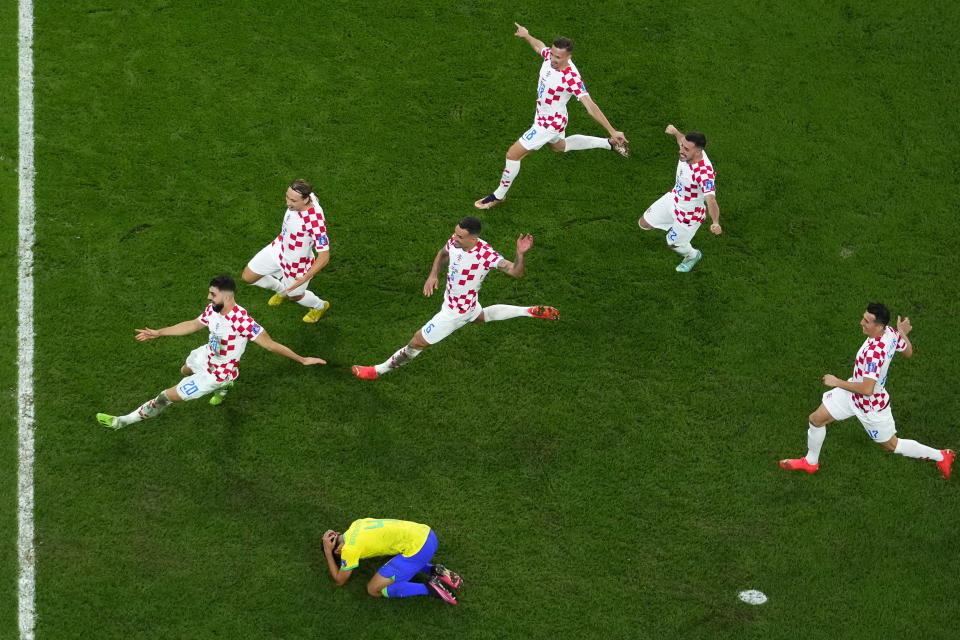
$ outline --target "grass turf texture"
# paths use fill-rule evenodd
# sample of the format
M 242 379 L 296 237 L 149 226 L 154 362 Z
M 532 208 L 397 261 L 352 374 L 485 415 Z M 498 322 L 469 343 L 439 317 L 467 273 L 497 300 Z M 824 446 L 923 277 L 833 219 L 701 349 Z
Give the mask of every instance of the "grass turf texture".
M 933 465 L 885 455 L 850 421 L 829 430 L 819 475 L 786 474 L 775 460 L 804 453 L 806 416 L 818 403 L 823 372 L 845 375 L 861 339 L 857 322 L 867 301 L 879 299 L 914 321 L 917 358 L 894 363 L 890 387 L 902 436 L 957 449 L 956 395 L 939 389 L 952 373 L 958 266 L 949 201 L 960 179 L 947 154 L 956 147 L 956 6 L 930 2 L 920 11 L 884 1 L 867 10 L 825 3 L 758 9 L 750 3 L 556 5 L 545 20 L 533 5 L 507 11 L 476 3 L 321 4 L 141 2 L 132 7 L 43 3 L 36 8 L 37 148 L 37 460 L 38 638 L 411 636 L 454 632 L 469 638 L 532 637 L 796 637 L 798 632 L 849 637 L 949 637 L 959 564 L 955 552 L 957 482 L 941 483 Z M 362 383 L 349 376 L 349 364 L 381 362 L 438 309 L 419 292 L 433 256 L 474 200 L 495 186 L 506 148 L 530 124 L 537 59 L 513 33 L 514 18 L 544 41 L 565 33 L 577 44 L 574 57 L 596 102 L 632 142 L 629 161 L 601 151 L 530 155 L 506 203 L 483 215 L 484 237 L 511 258 L 519 232 L 536 236 L 523 280 L 492 274 L 481 295 L 483 304 L 554 304 L 564 316 L 559 324 L 520 320 L 466 328 L 380 382 Z M 170 325 L 200 313 L 212 274 L 240 269 L 278 229 L 285 185 L 296 176 L 312 180 L 328 216 L 334 258 L 312 287 L 333 306 L 317 326 L 302 325 L 300 307 L 267 308 L 268 293 L 242 284 L 237 297 L 277 340 L 332 364 L 309 370 L 250 345 L 237 386 L 219 409 L 201 402 L 170 408 L 161 418 L 115 434 L 95 426 L 96 411 L 127 412 L 179 379 L 178 366 L 203 335 L 136 344 L 132 329 Z M 367 561 L 342 590 L 331 585 L 320 548 L 320 534 L 363 516 L 407 518 L 432 524 L 440 540 L 439 560 L 463 574 L 468 585 L 456 610 L 427 599 L 375 602 L 362 589 L 377 564 Z M 706 133 L 717 170 L 724 235 L 697 234 L 704 260 L 683 277 L 659 232 L 639 233 L 635 218 L 671 185 L 677 149 L 662 131 L 667 122 Z M 11 29 L 4 27 L 3 95 L 15 97 Z M 569 133 L 604 134 L 579 105 L 571 104 Z M 753 608 L 735 599 L 741 588 L 761 588 L 771 601 Z M 4 270 L 14 276 L 12 233 L 4 232 Z M 6 386 L 16 380 L 10 357 L 0 373 Z

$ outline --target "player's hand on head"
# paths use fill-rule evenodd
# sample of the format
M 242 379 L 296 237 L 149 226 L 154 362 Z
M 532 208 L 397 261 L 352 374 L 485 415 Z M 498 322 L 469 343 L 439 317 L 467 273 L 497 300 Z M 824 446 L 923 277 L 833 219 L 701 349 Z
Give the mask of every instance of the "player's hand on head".
M 335 545 L 337 535 L 335 531 L 331 530 L 327 530 L 323 535 L 322 542 L 324 550 L 332 550 Z

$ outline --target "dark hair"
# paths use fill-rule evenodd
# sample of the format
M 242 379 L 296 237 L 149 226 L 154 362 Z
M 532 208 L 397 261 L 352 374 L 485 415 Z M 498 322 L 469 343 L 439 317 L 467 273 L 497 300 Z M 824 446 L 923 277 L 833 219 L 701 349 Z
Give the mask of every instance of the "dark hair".
M 308 198 L 313 191 L 313 187 L 309 183 L 302 179 L 297 179 L 289 185 L 289 188 L 293 190 L 304 198 Z
M 458 224 L 459 228 L 466 230 L 471 235 L 477 236 L 481 231 L 481 222 L 476 217 L 469 216 L 462 219 Z
M 693 131 L 685 134 L 685 139 L 694 143 L 698 147 L 702 149 L 705 148 L 707 142 L 706 138 L 704 134 L 700 132 Z
M 210 286 L 222 291 L 236 292 L 236 284 L 232 276 L 228 274 L 222 274 L 213 278 L 210 282 Z
M 890 311 L 884 304 L 877 302 L 872 302 L 867 305 L 866 311 L 875 316 L 875 322 L 883 324 L 885 326 L 889 323 L 890 317 Z
M 573 47 L 572 41 L 567 38 L 563 37 L 557 37 L 553 42 L 553 46 L 567 51 L 572 53 Z

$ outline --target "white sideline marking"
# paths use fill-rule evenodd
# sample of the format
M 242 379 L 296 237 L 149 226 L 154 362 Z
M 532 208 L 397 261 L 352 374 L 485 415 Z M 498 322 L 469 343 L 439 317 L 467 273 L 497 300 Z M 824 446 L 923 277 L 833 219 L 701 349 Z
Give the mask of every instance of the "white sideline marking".
M 33 42 L 33 0 L 19 0 L 18 61 L 19 137 L 18 312 L 18 547 L 19 566 L 18 587 L 18 621 L 21 640 L 34 640 L 35 621 L 34 477 L 34 399 L 33 376 L 34 341 L 33 310 L 33 253 L 35 212 L 34 189 L 35 166 L 34 161 L 34 95 L 32 50 Z

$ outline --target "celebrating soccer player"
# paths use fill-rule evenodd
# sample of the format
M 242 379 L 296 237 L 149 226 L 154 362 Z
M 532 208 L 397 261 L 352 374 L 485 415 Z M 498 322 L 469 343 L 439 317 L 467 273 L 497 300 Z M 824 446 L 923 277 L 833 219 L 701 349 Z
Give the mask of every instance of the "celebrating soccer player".
M 462 577 L 439 564 L 429 564 L 439 546 L 436 535 L 428 525 L 403 520 L 363 518 L 354 521 L 344 533 L 329 530 L 324 533 L 322 543 L 331 576 L 339 587 L 345 584 L 362 559 L 379 556 L 393 556 L 368 582 L 367 591 L 372 597 L 399 598 L 428 595 L 454 605 L 458 602 L 452 591 L 462 587 Z M 429 576 L 426 582 L 411 582 L 419 572 Z
M 236 284 L 232 276 L 224 274 L 211 280 L 208 292 L 209 304 L 198 318 L 156 330 L 148 328 L 136 330 L 136 340 L 144 341 L 164 336 L 181 336 L 194 333 L 205 328 L 210 329 L 208 342 L 192 351 L 181 369 L 184 378 L 175 386 L 163 391 L 155 398 L 146 402 L 128 415 L 118 417 L 102 413 L 97 414 L 97 421 L 106 428 L 117 429 L 159 415 L 169 404 L 196 399 L 213 393 L 210 404 L 219 405 L 239 374 L 238 364 L 249 340 L 270 351 L 295 360 L 304 365 L 325 364 L 324 359 L 300 356 L 287 347 L 272 340 L 265 330 L 235 301 Z
M 907 457 L 934 461 L 945 479 L 949 478 L 955 455 L 951 449 L 938 450 L 915 441 L 897 437 L 888 394 L 885 389 L 889 367 L 894 355 L 899 351 L 909 358 L 914 352 L 908 335 L 912 329 L 909 318 L 897 318 L 897 330 L 888 326 L 891 311 L 882 303 L 869 303 L 859 324 L 867 338 L 861 347 L 854 362 L 853 377 L 846 381 L 829 374 L 823 377 L 824 384 L 833 388 L 823 394 L 822 403 L 809 417 L 807 437 L 808 451 L 803 458 L 780 460 L 780 466 L 788 470 L 802 470 L 813 475 L 819 468 L 819 456 L 826 434 L 826 426 L 836 420 L 842 420 L 855 416 L 861 423 L 870 438 L 887 450 Z
M 303 180 L 296 180 L 288 188 L 286 194 L 286 209 L 280 234 L 252 258 L 243 271 L 242 278 L 245 282 L 274 291 L 274 295 L 267 301 L 270 306 L 278 306 L 288 298 L 309 309 L 302 319 L 305 323 L 316 323 L 330 307 L 330 303 L 321 299 L 307 288 L 312 278 L 328 263 L 330 258 L 329 245 L 324 214 L 311 185 Z
M 488 209 L 502 202 L 520 170 L 521 160 L 529 153 L 547 145 L 555 152 L 560 152 L 599 148 L 612 150 L 624 157 L 629 157 L 628 141 L 623 132 L 615 130 L 588 93 L 579 72 L 571 59 L 573 44 L 568 38 L 557 38 L 551 47 L 547 47 L 543 42 L 531 36 L 526 28 L 516 23 L 517 30 L 515 35 L 526 40 L 543 59 L 539 75 L 535 120 L 531 128 L 518 139 L 507 151 L 506 160 L 499 187 L 495 191 L 475 202 L 475 206 L 480 209 Z M 609 133 L 609 138 L 580 135 L 565 137 L 568 114 L 566 105 L 571 96 L 575 96 L 584 106 L 589 114 Z
M 474 217 L 466 217 L 459 222 L 452 236 L 436 255 L 429 275 L 423 287 L 423 294 L 429 298 L 438 287 L 438 274 L 444 265 L 448 265 L 448 272 L 444 303 L 439 312 L 415 334 L 409 343 L 398 350 L 387 361 L 375 366 L 353 365 L 352 371 L 358 378 L 372 380 L 407 363 L 429 346 L 440 341 L 461 327 L 471 322 L 480 323 L 523 317 L 559 320 L 559 313 L 555 308 L 546 306 L 525 307 L 499 304 L 484 308 L 478 303 L 478 292 L 487 274 L 495 268 L 517 279 L 523 275 L 525 253 L 533 246 L 533 238 L 529 235 L 518 237 L 516 258 L 513 263 L 505 259 L 485 241 L 479 238 L 482 223 Z
M 640 228 L 646 230 L 657 228 L 667 231 L 666 240 L 669 247 L 682 256 L 683 260 L 676 268 L 676 272 L 689 272 L 702 256 L 701 252 L 692 246 L 691 241 L 708 212 L 712 220 L 711 232 L 718 236 L 722 231 L 719 219 L 720 214 L 716 199 L 715 170 L 705 151 L 706 137 L 700 132 L 681 133 L 670 123 L 664 132 L 675 137 L 679 146 L 679 157 L 674 188 L 665 194 L 646 210 L 638 221 Z

